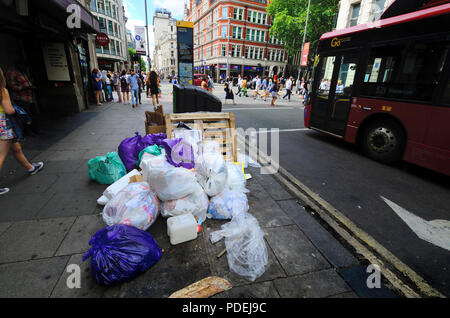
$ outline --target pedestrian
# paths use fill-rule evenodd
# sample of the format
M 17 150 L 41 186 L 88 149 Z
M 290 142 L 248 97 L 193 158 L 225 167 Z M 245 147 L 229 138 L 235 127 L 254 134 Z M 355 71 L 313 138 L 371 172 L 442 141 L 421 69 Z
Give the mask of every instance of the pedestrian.
M 209 91 L 209 87 L 207 83 L 207 79 L 208 78 L 204 77 L 201 84 L 201 87 L 206 90 Z
M 273 81 L 270 86 L 269 91 L 272 97 L 271 105 L 269 106 L 274 107 L 275 105 L 275 101 L 277 100 L 278 94 L 278 87 L 279 87 L 276 81 Z M 279 79 L 278 80 L 279 82 Z
M 150 80 L 149 78 L 150 86 L 150 91 L 155 112 L 159 104 L 159 95 L 158 88 L 159 90 L 158 83 L 158 76 L 155 71 L 152 71 L 150 74 Z
M 293 84 L 293 77 L 291 76 L 286 82 L 286 94 L 287 95 L 283 96 L 283 101 L 287 96 L 289 101 L 290 101 L 291 97 L 292 90 Z
M 207 83 L 209 87 L 209 91 L 212 93 L 213 93 L 214 87 L 214 85 L 211 77 L 209 75 L 208 77 L 208 81 Z
M 102 98 L 103 102 L 108 102 L 108 98 L 107 85 L 106 81 L 107 79 L 107 72 L 105 71 L 101 71 L 101 77 L 103 93 Z
M 44 168 L 44 162 L 30 163 L 24 154 L 21 146 L 19 142 L 20 140 L 18 135 L 14 130 L 8 117 L 14 115 L 16 111 L 12 105 L 9 93 L 6 87 L 6 80 L 2 70 L 0 67 L 0 172 L 2 169 L 5 161 L 10 150 L 12 150 L 13 155 L 18 162 L 28 171 L 29 175 L 34 175 Z M 8 188 L 0 188 L 0 195 L 4 195 L 11 190 Z
M 118 97 L 118 103 L 122 103 L 121 89 L 120 80 L 120 76 L 118 72 L 114 72 L 113 75 L 113 82 L 114 88 L 117 93 Z
M 137 73 L 138 79 L 139 89 L 138 94 L 138 98 L 139 104 L 142 104 L 141 99 L 141 95 L 143 91 L 145 80 L 145 79 L 142 73 L 144 72 L 139 72 Z
M 100 71 L 96 68 L 94 68 L 92 72 L 92 76 L 94 81 L 94 90 L 96 95 L 97 105 L 100 106 L 103 104 L 100 101 L 101 96 L 102 92 L 102 83 L 100 75 Z
M 258 95 L 259 96 L 262 98 L 262 96 L 259 92 L 262 87 L 262 82 L 258 74 L 256 77 L 256 78 L 254 90 L 254 94 L 253 95 L 255 101 Z
M 124 70 L 123 70 L 120 77 L 120 82 L 121 90 L 123 97 L 123 103 L 125 104 L 129 104 L 130 97 L 129 95 L 130 89 L 129 84 L 129 80 L 127 76 L 127 72 Z
M 240 97 L 242 93 L 245 97 L 249 97 L 248 95 L 247 86 L 248 80 L 247 82 L 247 77 L 244 77 L 244 80 L 242 81 L 242 85 L 239 95 Z
M 139 98 L 138 96 L 139 92 L 139 79 L 140 81 L 138 74 L 135 73 L 133 69 L 129 78 L 132 104 L 132 108 L 134 108 L 138 106 L 138 102 Z
M 106 88 L 106 100 L 109 102 L 113 100 L 112 97 L 112 79 L 110 73 L 108 72 L 106 76 L 105 82 Z
M 344 92 L 344 87 L 343 83 L 341 79 L 339 79 L 338 82 L 336 90 L 336 94 L 343 94 Z
M 231 100 L 230 99 L 234 102 L 232 103 L 235 104 L 234 95 L 234 94 L 231 88 L 230 83 L 228 80 L 226 83 L 225 81 L 225 86 L 224 90 L 226 94 L 225 97 L 225 104 L 227 104 L 227 100 Z
M 146 90 L 146 94 L 147 98 L 150 98 L 150 72 L 147 72 L 147 75 L 145 80 Z
M 236 95 L 239 95 L 241 91 L 243 82 L 243 80 L 241 76 L 242 75 L 238 75 L 238 79 L 237 83 L 238 87 L 238 91 L 237 91 Z
M 8 81 L 8 85 L 11 90 L 11 95 L 12 99 L 16 105 L 24 109 L 28 113 L 32 120 L 31 126 L 27 124 L 24 128 L 26 134 L 30 136 L 42 134 L 40 127 L 40 118 L 34 94 L 34 92 L 37 88 L 28 74 L 25 62 L 20 61 L 16 61 L 14 69 L 7 74 Z

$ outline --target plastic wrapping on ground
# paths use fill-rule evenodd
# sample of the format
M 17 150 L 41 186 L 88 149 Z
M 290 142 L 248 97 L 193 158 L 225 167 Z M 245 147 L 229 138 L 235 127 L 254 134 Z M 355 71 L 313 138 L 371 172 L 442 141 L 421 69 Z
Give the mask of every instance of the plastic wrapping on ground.
M 204 189 L 208 196 L 212 197 L 218 194 L 224 190 L 226 186 L 227 180 L 227 171 L 225 166 L 225 162 L 222 154 L 218 152 L 212 151 L 204 151 L 196 160 L 195 165 L 195 169 L 197 173 L 197 179 Z
M 195 165 L 194 151 L 191 145 L 186 141 L 181 138 L 176 138 L 174 139 L 166 139 L 162 141 L 162 147 L 165 149 L 168 162 L 175 167 L 182 167 L 188 169 L 193 169 Z
M 150 168 L 146 173 L 147 179 L 143 179 L 149 182 L 151 189 L 156 193 L 160 200 L 167 201 L 181 199 L 187 196 L 193 192 L 198 184 L 195 174 L 191 171 L 184 168 L 177 168 L 170 166 L 169 168 L 165 167 L 161 168 Z
M 133 226 L 142 230 L 147 230 L 156 220 L 159 213 L 160 202 L 149 186 L 147 182 L 140 182 L 130 184 L 116 195 L 104 208 L 102 213 L 103 219 L 107 225 L 122 224 Z
M 113 225 L 113 226 L 105 228 L 96 233 L 91 239 L 89 244 L 92 248 L 83 255 L 83 262 L 90 258 L 93 276 L 98 283 L 105 285 L 110 285 L 120 283 L 128 280 L 146 271 L 158 261 L 161 257 L 162 251 L 151 234 L 131 226 L 123 225 Z
M 104 156 L 97 157 L 92 159 L 88 161 L 88 171 L 90 179 L 102 184 L 108 185 L 112 184 L 127 174 L 125 166 L 116 152 L 112 152 Z
M 232 217 L 234 218 L 230 222 L 223 225 L 221 230 L 211 233 L 210 238 L 213 244 L 225 237 L 225 244 L 227 252 L 228 263 L 231 271 L 252 281 L 256 280 L 259 277 L 265 272 L 265 267 L 268 262 L 268 257 L 267 248 L 264 239 L 264 232 L 260 227 L 258 222 L 253 216 L 248 213 L 240 213 Z
M 242 165 L 230 162 L 226 162 L 227 177 L 227 181 L 226 185 L 229 189 L 239 191 L 246 193 L 250 192 L 249 191 L 246 187 L 246 183 L 247 183 L 245 175 L 243 171 L 243 169 Z
M 211 198 L 208 209 L 207 217 L 215 219 L 232 219 L 236 215 L 249 210 L 248 200 L 246 194 L 241 191 L 233 190 L 226 188 L 219 194 Z
M 162 203 L 161 208 L 161 213 L 163 217 L 170 217 L 177 216 L 190 213 L 194 215 L 197 220 L 205 220 L 209 204 L 209 199 L 202 187 L 198 184 L 196 184 L 195 189 L 191 194 L 181 199 L 168 201 Z

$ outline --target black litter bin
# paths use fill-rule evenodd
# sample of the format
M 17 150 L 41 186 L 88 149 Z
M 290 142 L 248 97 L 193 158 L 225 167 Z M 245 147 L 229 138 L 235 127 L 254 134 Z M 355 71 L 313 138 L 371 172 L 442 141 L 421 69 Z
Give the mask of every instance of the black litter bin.
M 209 92 L 199 87 L 191 85 L 184 85 L 178 84 L 173 86 L 173 92 L 174 98 L 173 103 L 174 109 L 174 113 L 199 112 L 222 112 L 222 104 L 221 100 Z

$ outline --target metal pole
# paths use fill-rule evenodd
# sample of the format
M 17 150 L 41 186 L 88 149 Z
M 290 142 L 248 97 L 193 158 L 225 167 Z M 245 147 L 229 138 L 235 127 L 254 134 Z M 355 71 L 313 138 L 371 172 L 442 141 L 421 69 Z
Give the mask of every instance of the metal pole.
M 311 0 L 309 0 L 308 4 L 306 20 L 305 24 L 305 28 L 303 38 L 301 52 L 300 60 L 298 77 L 298 81 L 300 80 L 301 68 L 302 70 L 301 62 L 303 58 L 304 48 L 304 47 L 306 40 L 306 35 L 307 31 L 308 23 L 310 8 Z
M 148 19 L 147 4 L 147 0 L 145 0 L 145 9 L 146 27 L 147 45 L 147 57 L 149 71 L 148 69 L 149 72 L 151 68 L 150 51 L 149 35 L 148 28 Z
M 228 20 L 227 35 L 228 35 L 227 48 L 227 78 L 230 78 L 230 25 L 231 19 L 229 16 Z

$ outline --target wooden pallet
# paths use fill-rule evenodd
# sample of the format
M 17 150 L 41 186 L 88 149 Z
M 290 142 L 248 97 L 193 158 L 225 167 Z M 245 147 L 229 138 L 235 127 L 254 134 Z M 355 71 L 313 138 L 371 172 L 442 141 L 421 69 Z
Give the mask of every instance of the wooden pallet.
M 235 129 L 235 121 L 233 113 L 180 113 L 176 114 L 166 114 L 165 117 L 167 138 L 173 138 L 173 130 L 176 129 L 178 124 L 182 122 L 192 128 L 200 130 L 204 141 L 216 141 L 221 145 L 223 154 L 225 160 L 236 162 L 238 161 L 237 150 L 237 137 Z

